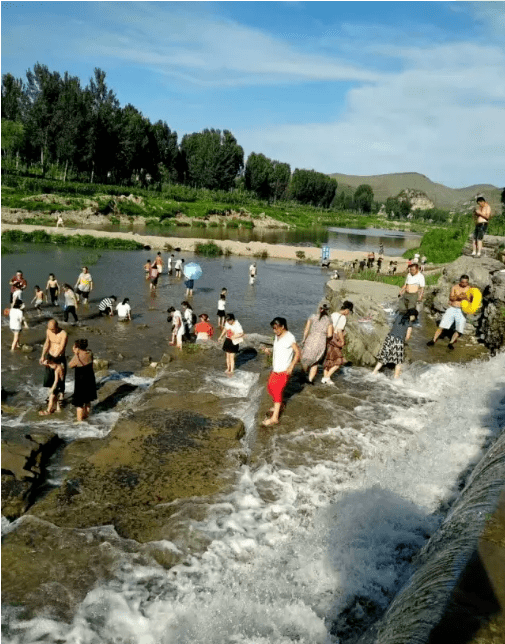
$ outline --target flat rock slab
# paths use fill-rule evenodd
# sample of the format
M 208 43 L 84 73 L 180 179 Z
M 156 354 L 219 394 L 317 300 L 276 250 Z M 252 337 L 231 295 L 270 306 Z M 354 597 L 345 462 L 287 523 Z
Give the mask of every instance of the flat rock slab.
M 152 408 L 131 413 L 122 418 L 106 439 L 83 444 L 81 462 L 74 453 L 74 465 L 61 488 L 54 491 L 31 508 L 29 513 L 61 526 L 79 528 L 108 524 L 113 524 L 120 536 L 144 542 L 168 538 L 168 520 L 175 510 L 172 504 L 175 500 L 212 494 L 224 488 L 227 483 L 223 475 L 240 456 L 240 439 L 244 431 L 243 422 L 225 415 L 214 419 L 195 412 Z

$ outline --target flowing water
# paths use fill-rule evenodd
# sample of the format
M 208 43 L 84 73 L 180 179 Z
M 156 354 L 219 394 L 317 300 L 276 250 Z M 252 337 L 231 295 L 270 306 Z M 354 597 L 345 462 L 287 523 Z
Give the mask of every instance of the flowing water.
M 348 368 L 337 378 L 334 390 L 315 387 L 306 394 L 307 416 L 293 432 L 257 430 L 257 414 L 263 391 L 255 360 L 240 368 L 233 380 L 222 377 L 222 367 L 207 359 L 200 370 L 177 362 L 167 368 L 176 388 L 179 370 L 193 369 L 193 391 L 207 391 L 220 397 L 228 410 L 244 420 L 247 462 L 231 473 L 232 486 L 224 493 L 203 499 L 204 516 L 186 519 L 192 533 L 204 536 L 206 549 L 189 547 L 176 535 L 162 545 L 169 551 L 187 552 L 182 563 L 167 570 L 158 565 L 140 565 L 124 555 L 113 579 L 89 592 L 71 623 L 41 617 L 22 622 L 16 609 L 5 609 L 3 639 L 14 644 L 41 642 L 87 644 L 117 643 L 140 644 L 226 643 L 255 644 L 341 644 L 354 641 L 384 611 L 413 571 L 413 559 L 444 522 L 449 525 L 458 503 L 464 503 L 469 516 L 486 510 L 481 489 L 454 504 L 469 472 L 499 437 L 504 425 L 505 353 L 490 359 L 464 364 L 412 364 L 399 382 L 361 368 Z M 183 286 L 165 276 L 158 294 L 151 300 L 140 267 L 145 253 L 105 253 L 91 271 L 102 294 L 107 287 L 132 298 L 137 319 L 123 327 L 113 320 L 85 320 L 93 342 L 105 352 L 113 337 L 114 351 L 125 352 L 124 364 L 132 370 L 118 371 L 107 377 L 127 379 L 139 387 L 114 410 L 97 414 L 82 426 L 58 426 L 65 439 L 105 435 L 122 411 L 133 407 L 153 380 L 132 374 L 139 357 L 166 349 L 164 310 L 171 299 L 182 300 Z M 204 278 L 193 300 L 211 312 L 221 286 L 228 286 L 234 310 L 248 332 L 265 334 L 272 316 L 284 312 L 297 336 L 321 294 L 325 276 L 319 269 L 280 262 L 261 262 L 257 284 L 248 287 L 246 260 L 203 260 Z M 32 286 L 29 266 L 73 280 L 81 262 L 79 252 L 53 251 L 3 259 L 4 276 L 15 272 L 20 259 Z M 17 355 L 3 360 L 2 371 L 6 387 L 22 384 L 12 398 L 33 404 L 44 399 L 35 362 Z M 503 483 L 503 457 L 496 468 L 485 468 L 491 487 Z M 42 327 L 27 332 L 25 342 L 40 343 Z M 5 431 L 12 432 L 29 420 L 9 419 Z M 315 427 L 315 409 L 324 410 L 326 421 Z M 399 642 L 393 627 L 380 643 Z M 52 474 L 56 485 L 63 475 L 56 466 Z M 410 603 L 399 618 L 407 620 L 412 608 Z M 2 522 L 7 531 L 16 529 L 16 523 Z M 190 509 L 196 499 L 182 503 Z

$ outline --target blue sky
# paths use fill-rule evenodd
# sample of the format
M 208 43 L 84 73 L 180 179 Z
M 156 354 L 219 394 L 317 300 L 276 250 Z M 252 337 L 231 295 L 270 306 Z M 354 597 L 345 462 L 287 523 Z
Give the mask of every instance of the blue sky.
M 179 136 L 209 127 L 232 130 L 247 155 L 254 150 L 297 167 L 359 175 L 415 171 L 454 188 L 480 183 L 505 184 L 505 2 L 2 2 L 2 72 L 25 78 L 26 70 L 39 61 L 53 70 L 79 76 L 85 86 L 97 66 L 103 69 L 122 106 L 131 103 L 153 121 L 164 119 Z

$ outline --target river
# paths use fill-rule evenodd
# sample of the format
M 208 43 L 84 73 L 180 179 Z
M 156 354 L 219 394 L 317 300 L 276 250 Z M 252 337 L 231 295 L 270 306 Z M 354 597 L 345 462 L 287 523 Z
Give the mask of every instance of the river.
M 148 235 L 156 235 L 186 238 L 198 238 L 239 241 L 246 243 L 254 241 L 276 244 L 281 244 L 305 246 L 328 246 L 334 249 L 354 251 L 361 253 L 372 251 L 378 253 L 380 244 L 384 245 L 384 253 L 388 256 L 401 256 L 406 250 L 419 247 L 422 236 L 418 234 L 393 230 L 368 228 L 364 229 L 356 228 L 319 227 L 286 229 L 256 228 L 251 229 L 237 228 L 212 227 L 174 226 L 167 227 L 146 225 L 141 228 L 137 226 L 126 227 L 112 224 L 105 226 L 92 226 L 90 228 L 112 232 L 126 232 L 133 231 Z M 87 227 L 79 224 L 80 228 Z
M 334 391 L 317 386 L 305 394 L 308 413 L 319 405 L 329 420 L 318 426 L 314 418 L 299 418 L 297 431 L 264 433 L 257 429 L 257 416 L 262 388 L 257 359 L 241 366 L 233 380 L 223 377 L 223 355 L 214 353 L 198 367 L 180 364 L 171 362 L 167 370 L 175 386 L 182 381 L 187 392 L 213 392 L 245 423 L 246 462 L 229 475 L 233 482 L 226 492 L 203 500 L 189 499 L 183 505 L 189 530 L 210 545 L 205 548 L 189 548 L 183 562 L 167 570 L 158 565 L 140 564 L 126 554 L 113 579 L 91 590 L 70 622 L 42 616 L 23 621 L 16 609 L 5 607 L 3 640 L 12 644 L 52 643 L 207 644 L 340 644 L 354 641 L 368 624 L 385 609 L 413 569 L 412 559 L 444 520 L 469 469 L 503 430 L 503 389 L 505 385 L 505 354 L 473 363 L 426 364 L 419 343 L 417 358 L 398 383 L 385 375 L 374 378 L 368 369 L 350 367 L 337 377 Z M 141 385 L 118 409 L 97 414 L 81 426 L 54 420 L 54 428 L 67 440 L 106 435 L 120 414 L 132 409 L 154 379 L 138 375 L 142 356 L 157 358 L 167 349 L 166 307 L 183 299 L 182 283 L 163 275 L 157 294 L 151 298 L 142 272 L 146 252 L 103 252 L 90 267 L 96 290 L 89 309 L 94 312 L 99 295 L 130 296 L 135 320 L 129 326 L 84 315 L 82 327 L 69 327 L 71 337 L 86 334 L 95 353 L 111 360 L 111 375 Z M 316 267 L 261 259 L 256 285 L 247 284 L 247 259 L 199 259 L 205 274 L 197 284 L 194 299 L 196 312 L 207 311 L 214 319 L 217 297 L 222 286 L 228 287 L 230 307 L 249 334 L 267 334 L 273 315 L 284 314 L 297 338 L 321 294 L 328 274 Z M 42 287 L 49 271 L 73 284 L 83 262 L 92 252 L 50 248 L 2 258 L 3 281 L 2 304 L 6 302 L 5 278 L 21 267 L 29 281 L 29 294 L 36 278 Z M 44 398 L 35 354 L 7 356 L 9 331 L 3 339 L 3 386 L 13 390 L 12 404 L 40 405 Z M 32 326 L 21 342 L 41 344 L 45 319 L 32 321 Z M 7 435 L 31 420 L 5 419 L 2 429 Z M 168 550 L 184 550 L 179 534 L 163 543 Z M 56 464 L 52 474 L 56 486 L 63 476 Z M 2 521 L 7 532 L 17 527 Z M 201 508 L 198 515 L 191 512 L 193 504 Z

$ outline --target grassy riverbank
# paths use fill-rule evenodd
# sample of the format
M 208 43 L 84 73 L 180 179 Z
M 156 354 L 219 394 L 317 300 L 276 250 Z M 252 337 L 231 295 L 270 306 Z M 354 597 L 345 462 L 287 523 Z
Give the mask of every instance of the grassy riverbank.
M 90 235 L 68 235 L 47 233 L 45 230 L 37 230 L 29 232 L 18 230 L 7 230 L 2 233 L 1 239 L 2 243 L 2 253 L 16 252 L 15 243 L 40 243 L 71 247 L 83 247 L 101 249 L 128 250 L 136 250 L 141 249 L 145 246 L 141 242 L 114 237 L 98 237 Z
M 106 214 L 112 224 L 120 217 L 143 217 L 148 225 L 173 226 L 198 226 L 255 227 L 255 221 L 265 216 L 301 228 L 316 226 L 341 227 L 364 229 L 371 227 L 392 229 L 422 233 L 433 228 L 433 224 L 420 221 L 399 221 L 375 214 L 364 215 L 354 212 L 325 209 L 290 201 L 272 203 L 256 198 L 252 193 L 242 190 L 236 190 L 231 192 L 196 189 L 176 184 L 163 186 L 161 191 L 149 190 L 136 187 L 66 182 L 56 179 L 23 176 L 14 174 L 3 174 L 2 179 L 2 207 L 27 210 L 27 216 L 21 223 L 32 225 L 51 225 L 55 212 L 76 212 L 90 210 L 97 214 Z M 232 211 L 249 215 L 249 221 L 210 222 L 205 219 L 213 215 L 228 216 Z M 176 215 L 184 215 L 194 221 L 181 221 Z M 71 215 L 66 220 L 70 223 Z

